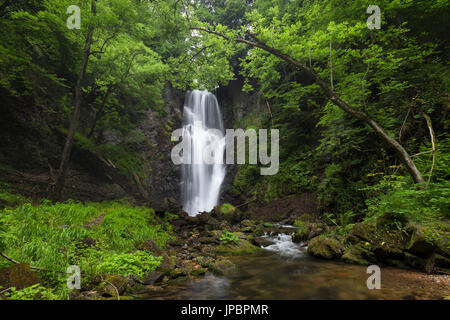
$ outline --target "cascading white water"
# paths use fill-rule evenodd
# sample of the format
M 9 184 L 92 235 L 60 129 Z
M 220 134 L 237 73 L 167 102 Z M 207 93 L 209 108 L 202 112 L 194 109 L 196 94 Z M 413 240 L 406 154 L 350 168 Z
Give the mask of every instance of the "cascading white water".
M 190 164 L 183 164 L 182 169 L 182 192 L 183 210 L 192 216 L 196 216 L 199 212 L 210 211 L 218 202 L 221 186 L 224 179 L 226 170 L 223 161 L 225 149 L 225 143 L 223 121 L 221 112 L 215 95 L 206 91 L 195 90 L 191 92 L 187 92 L 183 112 L 183 123 L 184 139 L 189 139 L 191 147 Z M 214 159 L 213 164 L 208 164 L 204 159 L 205 150 L 210 150 L 209 156 Z

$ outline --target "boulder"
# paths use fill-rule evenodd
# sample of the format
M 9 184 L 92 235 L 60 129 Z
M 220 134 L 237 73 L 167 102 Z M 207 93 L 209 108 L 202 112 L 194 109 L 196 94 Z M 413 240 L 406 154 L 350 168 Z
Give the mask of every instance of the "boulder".
M 195 268 L 192 270 L 190 272 L 191 275 L 196 276 L 204 275 L 207 271 L 207 269 L 200 267 L 196 268 Z
M 356 223 L 350 231 L 346 237 L 345 241 L 348 243 L 353 244 L 363 241 L 364 242 L 370 242 L 373 237 L 373 233 L 370 229 L 370 227 L 366 224 L 360 223 Z
M 222 276 L 230 276 L 235 274 L 237 270 L 236 266 L 229 260 L 225 259 L 218 259 L 208 263 L 208 269 L 212 271 L 215 275 Z
M 243 217 L 241 213 L 237 208 L 232 205 L 228 203 L 224 203 L 224 204 L 216 206 L 213 210 L 211 214 L 214 217 L 221 220 L 225 220 L 229 223 L 232 224 L 239 223 L 242 219 Z
M 19 290 L 27 287 L 31 286 L 40 282 L 40 280 L 37 274 L 31 270 L 29 265 L 24 263 L 16 264 L 9 267 L 4 268 L 0 270 L 0 285 L 4 288 L 14 287 Z
M 105 281 L 100 284 L 98 290 L 99 294 L 103 296 L 104 297 L 117 297 L 117 295 L 120 295 L 124 293 L 130 286 L 130 279 L 126 277 L 118 275 L 111 275 Z
M 349 247 L 342 256 L 342 260 L 345 262 L 353 264 L 366 265 L 370 264 L 370 262 L 375 262 L 376 260 L 375 255 L 368 249 L 362 244 L 357 244 Z
M 310 233 L 310 231 L 308 227 L 299 227 L 297 231 L 292 235 L 292 240 L 294 243 L 298 243 L 303 242 L 308 240 L 308 237 Z
M 331 259 L 340 258 L 344 252 L 344 247 L 337 238 L 319 236 L 312 239 L 309 243 L 308 247 L 307 252 L 313 256 L 326 259 Z
M 161 282 L 163 279 L 165 275 L 165 273 L 164 272 L 156 271 L 150 271 L 150 272 L 146 274 L 143 278 L 143 280 L 139 280 L 139 283 L 146 285 L 153 285 Z
M 404 252 L 402 247 L 396 245 L 396 243 L 392 242 L 386 243 L 382 242 L 382 243 L 375 245 L 372 249 L 372 251 L 375 255 L 378 260 L 385 261 L 389 259 L 400 260 L 404 259 Z
M 316 237 L 328 231 L 328 227 L 326 224 L 319 222 L 315 222 L 317 223 L 310 223 L 308 226 L 308 234 L 307 238 L 308 240 Z
M 252 237 L 251 239 L 251 243 L 259 247 L 266 247 L 270 245 L 274 244 L 274 242 L 266 238 L 262 237 Z
M 435 250 L 436 246 L 431 240 L 426 237 L 428 229 L 420 226 L 414 226 L 413 231 L 407 245 L 406 246 L 406 250 L 411 253 L 419 256 L 425 258 L 427 258 L 431 256 Z
M 261 248 L 253 244 L 249 241 L 245 239 L 239 239 L 238 243 L 229 243 L 225 244 L 223 243 L 217 246 L 212 250 L 216 252 L 217 253 L 227 255 L 243 255 L 255 253 L 260 251 L 262 249 Z

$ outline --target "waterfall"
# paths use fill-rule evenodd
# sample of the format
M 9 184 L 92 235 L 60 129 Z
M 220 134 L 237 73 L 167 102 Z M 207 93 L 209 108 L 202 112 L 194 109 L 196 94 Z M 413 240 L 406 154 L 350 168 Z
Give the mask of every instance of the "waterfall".
M 221 186 L 225 176 L 225 167 L 223 160 L 225 149 L 225 145 L 224 130 L 222 116 L 216 97 L 207 91 L 195 90 L 191 92 L 187 92 L 183 112 L 183 131 L 184 139 L 189 139 L 191 148 L 190 164 L 182 164 L 182 196 L 183 208 L 189 215 L 194 216 L 203 211 L 211 211 L 218 202 Z M 204 160 L 204 156 L 205 150 L 209 150 L 209 155 L 215 161 L 209 162 Z

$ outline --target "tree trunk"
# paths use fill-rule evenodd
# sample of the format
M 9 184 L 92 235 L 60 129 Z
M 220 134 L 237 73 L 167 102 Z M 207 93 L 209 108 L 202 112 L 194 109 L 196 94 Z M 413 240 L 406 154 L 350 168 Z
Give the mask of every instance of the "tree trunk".
M 82 101 L 82 83 L 85 76 L 88 63 L 91 52 L 91 47 L 94 30 L 94 27 L 90 26 L 88 30 L 88 34 L 85 43 L 82 65 L 82 67 L 77 80 L 75 91 L 75 105 L 73 113 L 62 156 L 54 191 L 54 200 L 58 201 L 61 200 L 62 191 L 64 187 L 65 178 L 70 158 L 71 151 L 76 130 L 79 118 Z M 94 16 L 96 13 L 96 9 L 95 0 L 93 0 L 91 9 Z
M 93 134 L 97 123 L 101 117 L 104 107 L 109 96 L 115 86 L 116 85 L 112 85 L 108 86 L 107 90 L 104 96 L 101 104 L 99 108 L 95 114 L 95 116 L 89 132 L 87 136 L 89 139 Z
M 249 35 L 252 40 L 248 40 L 243 38 L 236 38 L 235 40 L 261 49 L 274 55 L 309 74 L 321 88 L 326 97 L 341 109 L 353 117 L 362 121 L 370 126 L 382 140 L 395 150 L 406 167 L 413 180 L 417 184 L 422 184 L 425 182 L 422 175 L 418 169 L 410 156 L 400 143 L 390 136 L 376 121 L 372 119 L 364 112 L 352 107 L 338 97 L 334 91 L 330 89 L 324 80 L 311 68 L 291 57 L 272 47 L 268 46 L 261 41 L 253 34 L 249 32 Z M 204 31 L 221 37 L 227 40 L 231 40 L 229 37 L 217 32 L 203 28 L 191 27 L 193 29 Z

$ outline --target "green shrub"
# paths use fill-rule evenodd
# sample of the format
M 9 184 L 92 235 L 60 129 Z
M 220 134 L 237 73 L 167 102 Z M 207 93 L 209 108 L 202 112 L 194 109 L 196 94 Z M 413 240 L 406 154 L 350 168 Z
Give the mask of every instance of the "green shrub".
M 54 293 L 52 289 L 46 288 L 39 284 L 35 284 L 35 285 L 24 288 L 25 289 L 18 290 L 14 287 L 9 288 L 9 290 L 4 293 L 8 300 L 57 300 L 58 296 Z
M 112 254 L 105 257 L 104 258 L 103 262 L 97 265 L 96 269 L 98 273 L 108 275 L 112 274 L 116 274 L 124 276 L 129 276 L 134 275 L 140 277 L 144 276 L 148 272 L 156 269 L 160 265 L 162 261 L 162 256 L 155 257 L 147 252 L 141 251 L 137 251 L 133 253 L 129 253 Z
M 231 243 L 238 244 L 239 242 L 239 238 L 233 233 L 226 231 L 228 230 L 223 230 L 221 236 L 219 240 L 226 244 Z

